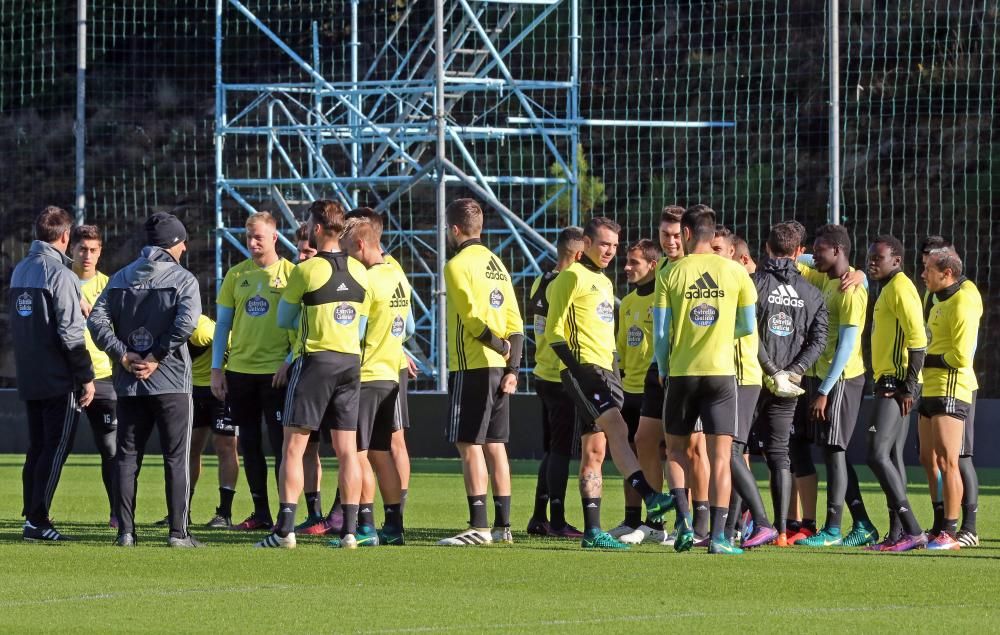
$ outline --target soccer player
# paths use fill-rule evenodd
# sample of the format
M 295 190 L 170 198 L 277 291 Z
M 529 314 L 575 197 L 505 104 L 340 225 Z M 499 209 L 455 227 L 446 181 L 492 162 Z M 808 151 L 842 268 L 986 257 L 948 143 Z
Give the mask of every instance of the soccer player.
M 957 537 L 963 547 L 974 547 L 979 545 L 976 523 L 978 507 L 978 476 L 973 464 L 975 413 L 975 402 L 978 385 L 974 372 L 969 378 L 973 395 L 973 401 L 965 421 L 965 432 L 959 458 L 959 471 L 961 475 L 963 487 L 962 504 L 962 521 Z M 933 471 L 937 474 L 939 487 L 931 493 L 934 513 L 934 519 L 929 538 L 940 532 L 944 517 L 944 506 L 940 484 L 940 472 L 936 465 L 933 448 L 930 444 L 920 444 L 920 460 L 925 469 Z M 928 255 L 933 249 L 953 246 L 941 236 L 930 236 L 921 241 L 922 260 L 925 267 Z M 937 301 L 936 294 L 925 291 L 923 313 L 926 320 L 932 307 Z M 961 285 L 978 293 L 974 283 L 962 274 Z
M 25 402 L 28 418 L 29 445 L 22 472 L 24 526 L 22 536 L 26 541 L 53 541 L 68 540 L 51 524 L 49 511 L 65 460 L 71 447 L 79 417 L 79 409 L 89 406 L 95 395 L 94 368 L 86 346 L 79 283 L 67 265 L 71 262 L 66 256 L 73 219 L 66 211 L 56 207 L 46 207 L 34 222 L 34 240 L 26 257 L 15 266 L 11 279 L 8 301 L 10 314 L 8 323 L 13 344 L 19 398 Z
M 201 458 L 211 433 L 218 462 L 219 505 L 213 517 L 205 526 L 209 528 L 224 529 L 231 526 L 232 504 L 239 472 L 239 462 L 236 431 L 226 411 L 225 403 L 215 398 L 211 391 L 212 346 L 216 325 L 208 316 L 202 314 L 187 344 L 192 363 L 192 433 L 190 467 L 191 481 L 190 497 L 193 501 L 194 492 L 201 473 Z
M 906 470 L 901 456 L 908 429 L 909 414 L 918 395 L 927 342 L 919 294 L 914 284 L 902 271 L 904 249 L 901 242 L 893 236 L 881 235 L 870 246 L 868 254 L 868 272 L 871 279 L 881 283 L 881 288 L 874 306 L 871 337 L 872 372 L 875 379 L 874 405 L 868 430 L 868 464 L 879 481 L 888 502 L 890 527 L 882 543 L 868 546 L 869 551 L 904 551 L 925 547 L 928 539 L 917 522 L 906 494 Z
M 559 273 L 548 289 L 549 310 L 546 321 L 546 338 L 552 350 L 560 359 L 562 383 L 575 402 L 582 429 L 580 483 L 585 525 L 582 548 L 625 549 L 629 547 L 601 529 L 602 465 L 608 448 L 617 468 L 643 499 L 650 517 L 658 517 L 675 506 L 672 495 L 658 493 L 649 485 L 628 442 L 628 428 L 622 416 L 623 394 L 615 353 L 614 308 L 615 297 L 612 282 L 603 272 L 616 254 L 620 226 L 608 217 L 594 217 L 584 228 L 584 250 L 580 260 Z
M 765 245 L 767 258 L 753 276 L 758 295 L 757 307 L 758 357 L 764 378 L 754 430 L 761 441 L 770 474 L 770 486 L 778 546 L 788 546 L 788 519 L 797 515 L 796 510 L 789 514 L 790 500 L 794 500 L 790 455 L 790 436 L 799 397 L 803 392 L 799 386 L 806 371 L 813 366 L 825 347 L 828 327 L 828 313 L 821 293 L 800 274 L 795 262 L 801 251 L 802 234 L 797 223 L 781 222 L 771 226 Z
M 526 530 L 530 534 L 579 540 L 584 534 L 565 521 L 565 501 L 570 461 L 577 443 L 576 414 L 572 399 L 562 386 L 559 374 L 559 359 L 547 344 L 545 329 L 548 310 L 547 289 L 559 273 L 580 259 L 584 245 L 582 228 L 570 226 L 563 229 L 556 240 L 557 260 L 554 269 L 537 277 L 531 286 L 527 312 L 533 326 L 536 347 L 534 372 L 536 392 L 542 405 L 543 458 L 540 464 L 536 487 L 534 511 Z M 551 514 L 547 520 L 547 509 Z
M 188 533 L 190 478 L 189 468 L 191 436 L 191 361 L 186 344 L 202 311 L 197 278 L 178 263 L 186 248 L 187 233 L 181 221 L 171 214 L 159 212 L 150 216 L 145 223 L 146 244 L 137 259 L 113 275 L 91 311 L 87 324 L 96 345 L 119 363 L 124 370 L 114 374 L 119 420 L 117 440 L 119 533 L 115 545 L 134 548 L 136 539 L 134 520 L 138 477 L 148 440 L 155 426 L 158 430 L 164 459 L 169 525 L 168 546 L 187 548 L 203 546 Z
M 348 549 L 357 547 L 356 533 L 362 482 L 361 464 L 357 449 L 358 407 L 360 389 L 361 345 L 366 330 L 370 301 L 367 271 L 363 265 L 340 250 L 339 238 L 344 228 L 344 210 L 338 202 L 318 199 L 309 207 L 310 239 L 319 253 L 292 270 L 278 307 L 278 328 L 289 329 L 299 324 L 301 351 L 291 375 L 285 406 L 283 454 L 279 479 L 279 514 L 272 533 L 254 546 L 269 548 L 294 548 L 296 544 L 294 528 L 297 503 L 303 488 L 303 457 L 312 430 L 328 429 L 339 462 L 338 478 L 344 513 L 341 535 L 330 544 Z
M 671 268 L 663 283 L 668 306 L 654 308 L 654 350 L 661 380 L 667 380 L 664 416 L 668 438 L 680 436 L 685 444 L 698 419 L 702 420 L 711 470 L 709 493 L 710 512 L 709 553 L 738 554 L 743 550 L 730 544 L 724 533 L 731 489 L 730 472 L 732 438 L 737 432 L 738 397 L 736 379 L 734 339 L 754 332 L 756 292 L 747 272 L 737 263 L 717 256 L 711 246 L 716 227 L 715 212 L 702 204 L 685 210 L 681 223 L 687 256 Z M 679 501 L 682 525 L 673 547 L 678 551 L 690 550 L 694 542 L 694 532 Z
M 277 307 L 294 265 L 276 253 L 277 233 L 276 220 L 267 212 L 256 212 L 246 220 L 246 244 L 251 257 L 232 267 L 225 275 L 218 294 L 216 331 L 212 342 L 212 368 L 211 389 L 216 398 L 226 403 L 233 423 L 239 429 L 238 436 L 244 459 L 244 468 L 254 506 L 253 513 L 233 529 L 245 531 L 271 529 L 272 523 L 267 484 L 267 463 L 264 453 L 261 426 L 262 417 L 275 459 L 276 476 L 281 460 L 283 410 L 291 348 L 294 342 L 294 333 L 277 325 Z M 230 348 L 226 359 L 227 342 Z
M 643 397 L 646 383 L 649 379 L 649 369 L 653 361 L 652 346 L 652 310 L 657 262 L 663 256 L 659 245 L 648 239 L 640 239 L 627 249 L 625 269 L 627 279 L 635 288 L 622 299 L 619 311 L 616 346 L 619 354 L 623 378 L 624 404 L 621 411 L 628 429 L 630 446 L 639 455 L 635 440 L 641 418 Z M 608 532 L 628 545 L 646 542 L 662 544 L 666 538 L 662 518 L 647 517 L 644 522 L 641 515 L 643 500 L 639 493 L 625 481 L 625 517 L 621 525 Z M 662 469 L 659 456 L 660 446 L 659 439 L 651 439 L 650 445 L 655 444 L 655 464 L 660 476 L 658 486 L 662 489 Z
M 392 437 L 397 407 L 399 369 L 404 340 L 413 334 L 414 327 L 410 306 L 410 286 L 401 269 L 386 262 L 380 245 L 382 224 L 381 217 L 372 211 L 368 214 L 350 217 L 341 241 L 349 255 L 367 267 L 370 299 L 369 319 L 362 344 L 361 376 L 357 446 L 363 472 L 358 525 L 356 536 L 358 546 L 391 545 L 404 545 L 401 479 L 391 453 Z M 385 523 L 381 531 L 375 532 L 374 519 L 375 479 L 376 473 L 385 513 Z
M 823 447 L 827 473 L 827 518 L 823 529 L 812 536 L 795 541 L 799 545 L 817 547 L 840 545 L 861 546 L 877 542 L 878 534 L 867 513 L 861 494 L 856 473 L 846 459 L 846 451 L 853 433 L 861 403 L 865 380 L 861 349 L 861 333 L 865 325 L 868 290 L 863 286 L 842 290 L 842 277 L 850 271 L 849 259 L 851 243 L 847 230 L 841 225 L 825 225 L 817 230 L 813 248 L 815 270 L 805 269 L 805 277 L 822 291 L 828 311 L 828 331 L 826 347 L 811 371 L 812 380 L 808 381 L 809 413 L 815 443 Z M 841 518 L 845 499 L 855 522 L 848 536 L 841 535 Z
M 444 546 L 476 546 L 499 542 L 511 543 L 510 520 L 511 482 L 505 443 L 509 437 L 509 397 L 516 389 L 523 344 L 523 325 L 509 273 L 497 257 L 482 244 L 483 211 L 474 199 L 457 199 L 447 207 L 448 243 L 455 251 L 445 268 L 447 313 L 449 388 L 450 399 L 447 441 L 455 444 L 461 457 L 470 517 L 468 529 L 437 543 Z M 494 528 L 491 533 L 488 524 L 486 506 L 487 481 L 491 475 L 495 512 Z
M 316 255 L 317 251 L 311 244 L 309 238 L 309 223 L 302 223 L 296 230 L 295 236 L 297 253 L 296 262 L 301 263 Z
M 959 513 L 962 502 L 962 479 L 959 470 L 959 460 L 965 435 L 964 421 L 969 415 L 974 399 L 975 380 L 972 366 L 983 308 L 981 297 L 976 288 L 962 280 L 963 263 L 952 247 L 931 249 L 922 276 L 928 291 L 935 295 L 936 303 L 931 307 L 927 321 L 929 340 L 925 362 L 923 395 L 919 406 L 921 447 L 930 446 L 941 477 L 943 488 L 943 521 L 936 537 L 927 545 L 929 549 L 952 550 L 959 549 L 961 545 L 957 538 Z M 929 486 L 933 495 L 937 488 L 937 473 L 927 468 Z
M 88 330 L 84 329 L 85 343 L 95 371 L 95 396 L 85 410 L 101 460 L 101 476 L 110 504 L 109 526 L 117 530 L 118 520 L 115 511 L 115 496 L 113 490 L 115 480 L 115 461 L 117 420 L 116 411 L 116 398 L 112 378 L 112 362 L 106 354 L 95 346 Z M 81 225 L 74 228 L 71 234 L 71 251 L 73 262 L 73 271 L 79 279 L 85 318 L 89 315 L 90 310 L 107 284 L 109 278 L 97 268 L 101 257 L 103 244 L 99 229 L 92 225 Z

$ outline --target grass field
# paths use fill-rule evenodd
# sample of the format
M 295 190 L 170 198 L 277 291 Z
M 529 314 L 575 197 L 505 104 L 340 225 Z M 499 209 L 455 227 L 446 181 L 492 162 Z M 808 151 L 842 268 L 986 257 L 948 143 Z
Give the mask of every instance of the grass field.
M 954 553 L 869 554 L 855 549 L 822 550 L 762 548 L 737 558 L 711 557 L 702 552 L 675 554 L 671 549 L 643 546 L 624 553 L 582 552 L 576 543 L 529 538 L 522 531 L 531 512 L 535 463 L 514 464 L 515 545 L 463 549 L 434 547 L 433 541 L 461 527 L 467 515 L 459 464 L 450 460 L 416 460 L 407 512 L 407 547 L 349 551 L 329 549 L 322 538 L 301 537 L 297 550 L 251 550 L 252 535 L 193 529 L 209 548 L 198 550 L 169 550 L 165 530 L 152 525 L 165 511 L 161 463 L 150 456 L 140 482 L 138 549 L 113 549 L 96 456 L 70 456 L 52 511 L 59 528 L 81 541 L 62 545 L 26 544 L 20 539 L 20 456 L 0 454 L 0 562 L 5 572 L 0 590 L 0 629 L 4 632 L 74 631 L 193 632 L 544 632 L 793 631 L 983 632 L 1000 630 L 1000 542 L 995 538 L 1000 514 L 1000 471 L 982 470 L 979 528 L 983 546 Z M 194 524 L 205 523 L 217 502 L 214 465 L 209 461 L 194 503 Z M 868 506 L 880 528 L 885 528 L 884 500 L 868 470 L 860 470 Z M 604 508 L 605 526 L 618 524 L 621 512 L 620 481 L 609 478 Z M 913 471 L 910 494 L 923 522 L 929 524 L 929 505 Z M 241 518 L 250 508 L 243 476 L 233 512 Z M 335 487 L 333 462 L 324 478 L 328 501 Z M 571 505 L 570 521 L 579 524 L 579 505 Z

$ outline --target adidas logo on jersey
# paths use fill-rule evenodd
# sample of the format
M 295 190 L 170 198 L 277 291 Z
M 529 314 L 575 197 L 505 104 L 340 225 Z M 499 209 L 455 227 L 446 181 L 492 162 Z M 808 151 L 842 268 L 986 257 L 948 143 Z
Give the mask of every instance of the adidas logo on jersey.
M 804 303 L 791 285 L 784 284 L 779 286 L 770 293 L 767 298 L 768 303 L 781 306 L 794 307 L 804 307 Z
M 409 299 L 401 283 L 399 283 L 396 288 L 388 305 L 392 308 L 404 308 L 409 306 Z
M 348 288 L 346 284 L 342 282 L 337 288 L 336 290 L 339 291 L 346 291 L 349 289 Z
M 487 264 L 485 278 L 493 280 L 506 281 L 508 278 L 503 268 L 495 258 L 490 258 L 490 260 Z
M 717 284 L 711 276 L 706 272 L 699 277 L 694 284 L 690 285 L 687 292 L 685 294 L 685 298 L 689 299 L 708 298 L 720 298 L 725 297 L 725 291 L 719 288 Z
M 249 281 L 245 279 L 244 279 L 241 285 L 239 286 L 242 288 L 249 287 Z

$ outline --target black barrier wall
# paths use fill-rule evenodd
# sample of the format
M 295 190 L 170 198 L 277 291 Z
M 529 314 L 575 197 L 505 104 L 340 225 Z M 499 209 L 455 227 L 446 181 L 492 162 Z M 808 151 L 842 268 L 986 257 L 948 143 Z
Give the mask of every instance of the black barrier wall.
M 457 457 L 457 451 L 446 442 L 444 434 L 448 403 L 446 394 L 436 393 L 411 394 L 409 402 L 411 425 L 407 438 L 411 455 L 415 457 L 440 458 Z M 513 395 L 511 406 L 511 437 L 508 447 L 510 457 L 516 459 L 541 459 L 540 404 L 535 396 L 530 394 Z M 982 399 L 976 405 L 975 464 L 981 467 L 1000 467 L 1000 432 L 995 424 L 1000 418 L 1000 399 Z M 23 404 L 14 390 L 0 390 L 0 453 L 24 454 L 28 444 Z M 871 403 L 867 398 L 862 407 L 861 417 L 848 452 L 848 460 L 855 464 L 865 464 L 865 440 Z M 74 452 L 96 453 L 86 416 L 82 414 L 75 441 Z M 911 429 L 906 446 L 905 459 L 908 465 L 919 465 L 917 450 L 916 415 L 911 418 Z M 151 437 L 148 453 L 159 452 L 155 434 Z

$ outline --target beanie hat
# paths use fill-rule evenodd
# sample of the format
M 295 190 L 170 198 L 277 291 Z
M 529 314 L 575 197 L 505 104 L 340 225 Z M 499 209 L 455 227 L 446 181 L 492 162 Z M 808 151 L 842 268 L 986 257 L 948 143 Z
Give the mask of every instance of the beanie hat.
M 145 228 L 148 245 L 164 248 L 169 248 L 187 240 L 188 236 L 183 224 L 176 216 L 163 212 L 157 212 L 150 216 L 145 223 Z

